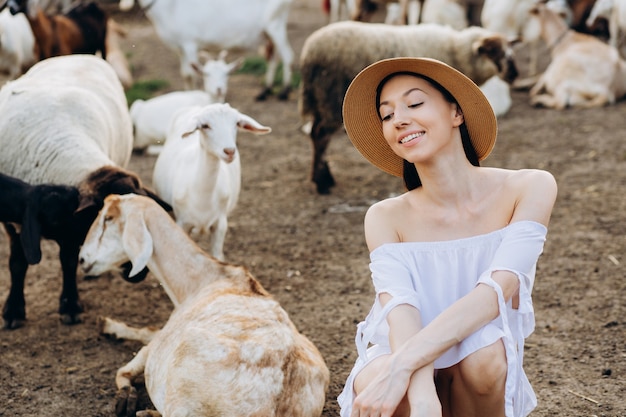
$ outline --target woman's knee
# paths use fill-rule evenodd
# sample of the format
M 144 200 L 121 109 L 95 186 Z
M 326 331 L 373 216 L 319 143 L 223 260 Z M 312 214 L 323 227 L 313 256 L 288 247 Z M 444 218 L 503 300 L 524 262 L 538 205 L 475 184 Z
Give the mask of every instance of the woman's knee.
M 503 391 L 506 382 L 507 370 L 507 360 L 504 348 L 501 340 L 491 345 L 481 349 L 468 356 L 461 362 L 458 370 L 461 378 L 467 387 L 479 395 L 488 395 L 499 391 Z

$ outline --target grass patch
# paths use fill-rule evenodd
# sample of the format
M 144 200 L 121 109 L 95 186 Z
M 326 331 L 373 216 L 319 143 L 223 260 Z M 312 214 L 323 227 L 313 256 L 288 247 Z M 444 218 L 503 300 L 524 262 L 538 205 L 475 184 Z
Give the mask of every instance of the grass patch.
M 267 68 L 267 63 L 265 59 L 259 56 L 254 56 L 250 57 L 246 57 L 242 66 L 236 73 L 243 74 L 249 74 L 261 77 L 265 75 Z M 276 86 L 282 86 L 283 69 L 282 64 L 279 64 L 277 71 L 275 75 L 274 84 Z M 291 87 L 296 88 L 299 86 L 301 77 L 299 71 L 293 71 L 292 74 Z
M 156 79 L 158 80 L 137 81 L 133 84 L 130 89 L 126 91 L 126 96 L 129 107 L 136 99 L 141 99 L 145 100 L 151 98 L 155 93 L 168 87 L 169 87 L 169 82 L 165 80 Z

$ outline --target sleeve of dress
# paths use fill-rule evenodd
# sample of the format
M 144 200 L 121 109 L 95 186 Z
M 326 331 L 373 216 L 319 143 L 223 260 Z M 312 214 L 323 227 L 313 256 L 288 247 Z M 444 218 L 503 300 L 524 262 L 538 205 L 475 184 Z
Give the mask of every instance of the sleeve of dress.
M 531 293 L 534 282 L 537 261 L 542 252 L 548 228 L 539 223 L 528 221 L 521 221 L 512 224 L 508 227 L 488 269 L 480 275 L 478 282 L 491 286 L 497 292 L 500 315 L 494 322 L 503 330 L 505 335 L 503 340 L 507 358 L 508 368 L 505 401 L 505 412 L 507 417 L 514 417 L 526 416 L 536 405 L 536 398 L 523 370 L 524 339 L 533 332 L 535 324 Z M 512 309 L 511 302 L 506 302 L 501 288 L 492 278 L 493 272 L 500 270 L 510 271 L 518 276 L 520 284 L 519 293 L 519 309 Z
M 355 340 L 359 356 L 367 358 L 366 349 L 370 344 L 389 345 L 388 337 L 389 331 L 386 317 L 393 308 L 403 304 L 408 304 L 419 310 L 420 308 L 412 275 L 406 265 L 406 261 L 387 247 L 383 245 L 370 253 L 370 268 L 376 295 L 374 303 L 368 315 L 357 327 L 357 332 Z M 393 298 L 382 307 L 379 297 L 381 293 L 387 293 Z

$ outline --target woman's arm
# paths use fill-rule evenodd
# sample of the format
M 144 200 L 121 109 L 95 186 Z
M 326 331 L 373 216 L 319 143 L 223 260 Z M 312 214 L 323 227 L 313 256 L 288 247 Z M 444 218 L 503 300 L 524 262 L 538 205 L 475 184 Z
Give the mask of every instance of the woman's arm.
M 393 352 L 388 363 L 388 370 L 379 374 L 355 399 L 352 416 L 371 416 L 390 417 L 406 393 L 409 382 L 415 371 L 431 364 L 451 347 L 458 343 L 497 317 L 499 313 L 497 294 L 489 285 L 479 284 L 469 293 L 457 301 L 437 317 L 427 326 L 404 342 L 402 346 Z M 510 222 L 529 220 L 541 223 L 547 226 L 556 197 L 557 188 L 553 176 L 545 171 L 531 170 L 523 170 L 512 176 L 512 184 L 518 192 L 514 210 Z M 497 270 L 492 273 L 491 278 L 501 287 L 505 300 L 510 300 L 519 291 L 519 278 L 515 273 L 505 270 Z

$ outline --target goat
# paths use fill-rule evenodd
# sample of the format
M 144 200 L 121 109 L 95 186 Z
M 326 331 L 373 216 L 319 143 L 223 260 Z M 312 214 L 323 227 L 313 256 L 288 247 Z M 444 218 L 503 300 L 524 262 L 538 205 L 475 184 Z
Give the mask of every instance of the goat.
M 69 55 L 41 60 L 19 78 L 4 85 L 0 90 L 0 149 L 0 172 L 33 185 L 51 183 L 77 187 L 80 195 L 72 226 L 60 241 L 60 259 L 63 272 L 63 289 L 61 294 L 59 312 L 64 323 L 71 324 L 79 322 L 83 308 L 79 300 L 76 279 L 79 248 L 106 195 L 132 192 L 151 196 L 167 208 L 172 209 L 150 190 L 144 187 L 134 173 L 123 169 L 129 162 L 132 150 L 132 126 L 122 86 L 113 69 L 103 60 L 92 55 Z M 12 238 L 11 251 L 11 296 L 4 305 L 3 316 L 7 328 L 19 327 L 25 319 L 24 281 L 29 261 L 33 263 L 36 258 L 17 252 L 18 246 Z
M 38 47 L 40 60 L 55 56 L 74 54 L 94 54 L 99 51 L 104 59 L 106 59 L 106 47 L 105 42 L 108 16 L 96 3 L 79 4 L 71 9 L 65 14 L 47 16 L 41 8 L 29 8 L 28 0 L 9 0 L 4 4 L 10 8 L 11 14 L 24 13 L 28 19 Z
M 202 65 L 196 63 L 192 64 L 195 70 L 203 76 L 204 86 L 203 91 L 197 90 L 176 91 L 157 96 L 147 100 L 137 99 L 130 105 L 130 112 L 134 128 L 134 143 L 133 147 L 136 151 L 143 152 L 147 150 L 148 152 L 157 151 L 165 141 L 172 116 L 178 110 L 184 107 L 195 106 L 203 106 L 213 103 L 225 103 L 228 86 L 228 76 L 241 65 L 242 61 L 238 59 L 230 63 L 225 62 L 227 51 L 223 50 L 216 59 L 212 59 L 211 54 L 204 54 L 207 61 Z
M 176 222 L 197 242 L 203 235 L 209 235 L 210 251 L 212 255 L 220 260 L 224 260 L 223 245 L 228 226 L 227 217 L 237 204 L 241 186 L 241 171 L 236 142 L 237 128 L 256 134 L 265 134 L 271 132 L 270 128 L 260 124 L 249 116 L 241 113 L 226 103 L 215 103 L 202 107 L 197 106 L 182 109 L 173 117 L 165 144 L 155 164 L 152 183 L 157 193 L 165 201 L 172 206 Z
M 621 59 L 617 50 L 593 36 L 572 31 L 562 17 L 539 2 L 529 10 L 531 18 L 536 19 L 541 28 L 541 36 L 550 49 L 551 61 L 547 68 L 530 91 L 531 105 L 548 107 L 561 110 L 567 107 L 595 107 L 613 103 L 626 94 L 626 61 Z
M 322 411 L 329 382 L 329 372 L 321 355 L 313 343 L 298 331 L 286 313 L 246 268 L 220 262 L 204 252 L 180 229 L 163 209 L 144 196 L 108 196 L 103 208 L 91 227 L 80 253 L 80 265 L 86 274 L 99 274 L 116 269 L 129 259 L 133 266 L 130 275 L 149 267 L 176 307 L 161 331 L 138 334 L 139 340 L 150 340 L 129 363 L 118 370 L 116 377 L 119 399 L 116 407 L 119 415 L 135 415 L 134 403 L 126 400 L 134 389 L 130 379 L 144 372 L 146 389 L 154 406 L 163 416 L 184 415 L 205 415 L 220 416 L 251 415 L 285 417 L 319 417 Z
M 302 77 L 299 103 L 300 113 L 303 118 L 311 116 L 313 122 L 310 133 L 313 146 L 312 178 L 319 194 L 328 194 L 335 183 L 324 156 L 332 134 L 340 128 L 342 123 L 341 108 L 345 93 L 351 80 L 366 66 L 381 59 L 397 56 L 422 56 L 434 58 L 451 64 L 480 86 L 495 74 L 509 83 L 518 75 L 512 57 L 512 52 L 506 39 L 501 35 L 479 27 L 471 27 L 459 31 L 437 24 L 427 24 L 400 26 L 349 21 L 327 24 L 310 35 L 304 43 L 300 58 L 300 66 Z M 356 55 L 349 51 L 360 51 Z
M 13 16 L 7 8 L 0 13 L 0 69 L 8 74 L 10 79 L 15 79 L 36 62 L 35 47 L 35 39 L 28 21 L 25 16 L 21 15 Z
M 614 47 L 619 51 L 622 58 L 626 58 L 626 44 L 625 40 L 626 34 L 626 0 L 597 0 L 586 22 L 587 27 L 591 30 L 595 25 L 597 20 L 601 18 L 608 20 L 609 24 L 609 44 Z
M 39 185 L 32 185 L 15 178 L 0 173 L 0 220 L 3 224 L 10 240 L 10 254 L 9 265 L 12 279 L 20 274 L 19 270 L 23 265 L 40 263 L 42 255 L 40 244 L 41 238 L 55 240 L 62 249 L 72 232 L 74 213 L 79 203 L 79 193 L 76 187 L 43 184 Z M 12 280 L 11 289 L 7 298 L 7 305 L 18 305 L 18 315 L 26 317 L 20 283 Z M 23 325 L 22 318 L 7 321 L 5 327 L 11 329 Z M 6 305 L 3 314 L 7 314 Z
M 105 39 L 106 61 L 113 67 L 125 90 L 127 90 L 133 85 L 133 77 L 130 68 L 130 66 L 120 45 L 120 40 L 127 36 L 127 31 L 119 24 L 110 17 L 107 21 L 106 39 Z
M 291 85 L 293 53 L 287 37 L 287 22 L 289 10 L 292 0 L 231 0 L 227 2 L 220 0 L 161 0 L 157 1 L 147 0 L 136 0 L 152 23 L 162 41 L 179 55 L 181 63 L 181 73 L 186 89 L 193 89 L 198 83 L 194 81 L 195 73 L 191 63 L 197 62 L 198 50 L 205 48 L 231 49 L 236 48 L 252 49 L 266 44 L 268 63 L 265 79 L 265 88 L 255 99 L 264 101 L 271 94 L 277 68 L 280 61 L 283 69 L 282 89 L 277 98 L 287 100 Z M 128 10 L 133 7 L 135 0 L 120 0 L 120 10 Z

